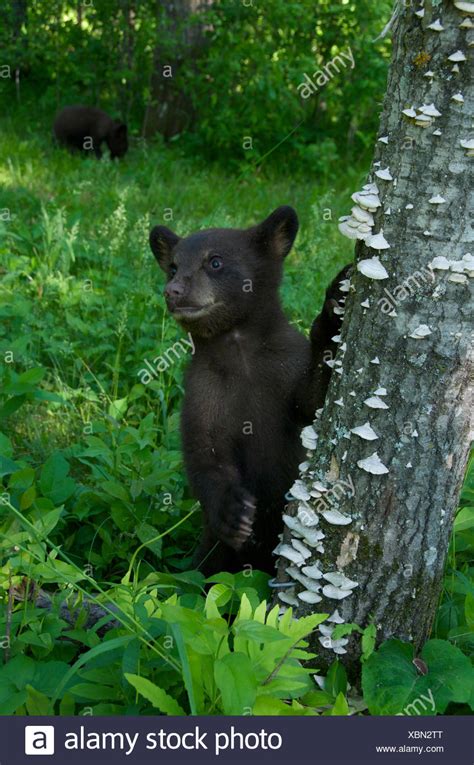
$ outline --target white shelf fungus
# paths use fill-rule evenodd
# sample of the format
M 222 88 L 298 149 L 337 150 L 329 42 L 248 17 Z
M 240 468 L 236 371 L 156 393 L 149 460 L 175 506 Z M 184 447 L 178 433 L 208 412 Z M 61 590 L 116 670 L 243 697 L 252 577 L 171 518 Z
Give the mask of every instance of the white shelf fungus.
M 324 596 L 331 599 L 341 600 L 351 595 L 352 593 L 352 589 L 345 589 L 339 588 L 331 584 L 325 585 L 322 591 Z
M 429 24 L 427 28 L 431 30 L 436 32 L 440 32 L 444 31 L 444 28 L 441 23 L 440 19 L 436 19 L 435 21 L 430 24 Z
M 376 280 L 381 280 L 389 278 L 388 273 L 376 255 L 372 258 L 368 259 L 364 259 L 358 262 L 357 267 L 358 271 L 368 278 Z
M 474 139 L 461 139 L 460 142 L 461 147 L 465 149 L 466 151 L 466 156 L 473 156 L 474 154 Z
M 317 564 L 314 564 L 310 566 L 304 566 L 302 569 L 303 574 L 313 579 L 318 580 L 323 577 L 323 572 L 318 568 Z
M 314 429 L 313 426 L 309 425 L 302 429 L 300 436 L 301 438 L 302 444 L 306 449 L 313 450 L 316 448 L 317 438 L 318 438 L 317 434 Z
M 388 405 L 378 396 L 371 396 L 365 399 L 363 403 L 370 408 L 375 409 L 389 409 Z
M 409 337 L 415 339 L 422 339 L 426 337 L 432 333 L 431 329 L 425 324 L 421 324 L 409 334 Z
M 384 250 L 390 248 L 390 245 L 385 238 L 383 234 L 383 228 L 378 233 L 371 236 L 367 239 L 367 244 L 370 248 L 378 250 Z
M 302 525 L 306 527 L 311 527 L 316 526 L 319 522 L 319 517 L 310 507 L 303 504 L 300 504 L 298 507 L 297 516 Z
M 273 550 L 274 554 L 289 560 L 297 565 L 303 565 L 305 558 L 298 552 L 292 546 L 287 544 L 281 543 Z
M 375 212 L 377 208 L 381 206 L 381 202 L 377 192 L 371 192 L 366 190 L 362 190 L 351 195 L 352 200 L 360 207 L 371 212 Z
M 352 522 L 352 518 L 346 515 L 335 509 L 331 509 L 329 510 L 322 510 L 321 514 L 325 519 L 329 523 L 333 525 L 347 525 Z
M 429 203 L 438 205 L 446 203 L 446 201 L 440 194 L 434 196 L 429 199 Z
M 437 256 L 432 260 L 431 265 L 432 269 L 439 270 L 449 270 L 449 260 L 444 256 Z
M 358 583 L 346 577 L 343 573 L 338 571 L 330 572 L 323 575 L 323 578 L 331 584 L 337 587 L 344 589 L 353 589 L 357 587 Z
M 357 462 L 358 467 L 372 474 L 377 475 L 387 474 L 389 471 L 387 467 L 383 464 L 378 455 L 376 451 L 368 457 Z
M 294 549 L 305 559 L 311 557 L 311 552 L 300 540 L 292 538 L 291 543 Z
M 466 57 L 462 51 L 458 50 L 452 54 L 448 57 L 448 60 L 454 62 L 458 63 L 459 62 L 464 62 L 466 61 Z
M 303 500 L 301 501 L 306 501 L 310 499 L 310 494 L 304 483 L 298 478 L 293 485 L 290 490 L 290 494 L 296 499 Z
M 419 107 L 418 111 L 422 114 L 429 117 L 441 117 L 441 112 L 436 108 L 434 103 L 429 104 L 424 104 L 420 107 Z
M 323 493 L 328 491 L 328 488 L 322 483 L 318 480 L 317 480 L 312 484 L 315 489 L 320 492 Z
M 355 427 L 350 432 L 356 435 L 365 440 L 369 440 L 370 441 L 379 439 L 377 435 L 368 422 L 367 421 L 364 425 Z
M 302 601 L 309 604 L 314 604 L 319 602 L 323 599 L 317 593 L 307 590 L 305 590 L 299 593 L 298 593 L 297 597 Z
M 364 223 L 370 226 L 370 227 L 374 225 L 374 219 L 372 214 L 367 210 L 362 208 L 358 205 L 354 205 L 351 209 L 351 214 L 354 219 L 361 223 Z
M 288 605 L 293 606 L 297 606 L 299 605 L 298 601 L 294 595 L 288 592 L 279 592 L 278 594 L 278 598 L 283 602 Z
M 448 278 L 449 283 L 450 282 L 462 284 L 466 284 L 467 282 L 467 276 L 464 274 L 455 273 L 451 273 Z
M 454 0 L 454 4 L 457 9 L 465 13 L 470 15 L 474 15 L 474 2 L 467 0 Z
M 379 170 L 375 171 L 375 175 L 379 178 L 383 180 L 389 181 L 393 181 L 393 178 L 390 172 L 389 167 L 386 168 L 381 170 Z
M 291 566 L 286 569 L 286 573 L 293 579 L 301 584 L 307 589 L 313 592 L 317 592 L 321 590 L 321 584 L 307 576 L 301 573 L 301 571 L 296 566 Z

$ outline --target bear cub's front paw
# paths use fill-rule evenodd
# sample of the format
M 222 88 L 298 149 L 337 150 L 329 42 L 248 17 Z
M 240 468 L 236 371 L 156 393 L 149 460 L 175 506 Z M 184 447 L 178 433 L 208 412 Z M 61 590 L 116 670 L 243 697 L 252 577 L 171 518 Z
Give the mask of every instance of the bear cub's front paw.
M 220 506 L 216 516 L 212 524 L 214 533 L 223 542 L 235 550 L 239 550 L 249 539 L 252 533 L 253 524 L 256 508 L 256 502 L 252 495 L 241 487 L 230 486 L 223 494 Z

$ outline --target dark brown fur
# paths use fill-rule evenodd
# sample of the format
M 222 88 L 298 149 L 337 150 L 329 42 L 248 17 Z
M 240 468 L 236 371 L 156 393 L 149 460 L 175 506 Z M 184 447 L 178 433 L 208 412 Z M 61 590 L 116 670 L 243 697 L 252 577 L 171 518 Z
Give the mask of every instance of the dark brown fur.
M 93 151 L 96 157 L 100 159 L 102 155 L 101 145 L 104 141 L 110 150 L 110 155 L 112 159 L 124 156 L 128 148 L 127 126 L 122 122 L 113 119 L 103 111 L 97 108 L 78 105 L 64 107 L 56 116 L 53 127 L 54 135 L 59 143 L 74 151 Z
M 183 328 L 192 335 L 196 350 L 186 374 L 182 429 L 185 462 L 189 481 L 203 508 L 204 528 L 195 563 L 208 575 L 220 570 L 239 570 L 247 564 L 271 572 L 273 568 L 272 552 L 278 541 L 286 493 L 298 475 L 298 464 L 306 457 L 299 435 L 302 427 L 313 422 L 315 410 L 323 404 L 330 375 L 329 367 L 323 364 L 323 351 L 337 349 L 331 338 L 338 331 L 340 320 L 332 313 L 338 291 L 335 280 L 328 293 L 322 313 L 313 322 L 310 341 L 290 325 L 281 308 L 278 290 L 282 275 L 283 260 L 290 251 L 298 229 L 298 219 L 292 207 L 280 207 L 261 224 L 245 230 L 210 229 L 181 238 L 162 225 L 154 228 L 150 235 L 150 247 L 168 278 L 165 292 L 168 308 Z

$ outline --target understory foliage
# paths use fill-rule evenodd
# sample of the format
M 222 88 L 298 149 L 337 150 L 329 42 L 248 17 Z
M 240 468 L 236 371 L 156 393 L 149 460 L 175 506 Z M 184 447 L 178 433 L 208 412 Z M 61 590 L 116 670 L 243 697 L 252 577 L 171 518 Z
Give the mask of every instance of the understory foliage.
M 234 0 L 215 0 L 203 11 L 180 20 L 166 18 L 166 3 L 149 0 L 107 0 L 86 4 L 68 0 L 31 0 L 26 4 L 5 0 L 0 11 L 0 44 L 3 62 L 10 64 L 10 75 L 1 74 L 0 111 L 9 113 L 12 103 L 25 107 L 24 121 L 51 126 L 55 110 L 73 102 L 97 105 L 128 121 L 134 135 L 141 135 L 147 106 L 153 101 L 152 75 L 155 69 L 173 93 L 185 94 L 188 118 L 175 139 L 189 155 L 196 152 L 226 163 L 253 162 L 271 152 L 275 162 L 291 159 L 293 166 L 310 168 L 315 175 L 328 172 L 337 156 L 357 156 L 371 146 L 384 90 L 390 46 L 386 39 L 376 41 L 391 14 L 392 0 L 301 0 L 246 3 Z M 328 83 L 309 99 L 302 99 L 297 86 L 350 48 L 355 66 L 341 64 L 329 70 Z M 187 56 L 182 40 L 192 38 L 198 27 L 202 31 L 200 48 Z M 284 147 L 274 151 L 286 135 Z M 243 139 L 252 139 L 251 151 Z M 160 56 L 157 63 L 155 53 L 157 44 Z M 173 68 L 163 75 L 166 64 Z M 34 110 L 27 108 L 34 101 Z
M 337 631 L 357 630 L 362 640 L 362 691 L 349 685 L 344 668 L 337 659 L 319 683 L 318 656 L 308 651 L 308 637 L 325 617 L 323 613 L 292 621 L 290 609 L 280 621 L 271 606 L 267 577 L 256 571 L 233 576 L 223 573 L 207 582 L 190 567 L 200 523 L 199 510 L 184 481 L 178 426 L 186 352 L 177 345 L 182 335 L 165 311 L 160 274 L 147 247 L 150 225 L 164 220 L 182 234 L 207 225 L 249 225 L 267 215 L 278 203 L 291 202 L 300 213 L 302 229 L 286 267 L 282 300 L 293 322 L 306 332 L 321 304 L 324 288 L 350 256 L 351 245 L 337 233 L 336 220 L 361 176 L 356 168 L 334 178 L 333 186 L 318 187 L 312 178 L 261 174 L 230 179 L 216 170 L 182 160 L 178 153 L 141 146 L 122 164 L 67 156 L 39 136 L 20 139 L 7 128 L 1 140 L 0 343 L 0 640 L 4 655 L 0 673 L 0 713 L 37 714 L 355 714 L 400 714 L 459 713 L 473 706 L 470 657 L 473 649 L 474 603 L 472 556 L 474 529 L 474 470 L 469 469 L 449 553 L 444 590 L 431 637 L 415 664 L 412 646 L 392 640 L 375 650 L 376 624 L 340 626 Z M 113 611 L 114 628 L 104 632 L 104 618 L 91 628 L 79 606 L 86 597 Z M 170 363 L 144 384 L 143 370 L 159 356 Z M 431 689 L 436 709 L 415 703 Z M 39 608 L 37 604 L 50 596 L 51 609 Z

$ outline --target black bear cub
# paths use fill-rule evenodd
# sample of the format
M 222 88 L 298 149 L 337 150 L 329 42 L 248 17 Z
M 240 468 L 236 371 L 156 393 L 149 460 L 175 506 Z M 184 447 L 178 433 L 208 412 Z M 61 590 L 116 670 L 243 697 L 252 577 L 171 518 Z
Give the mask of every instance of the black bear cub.
M 323 362 L 324 352 L 337 350 L 331 338 L 338 332 L 341 319 L 332 312 L 339 296 L 338 282 L 345 275 L 341 272 L 328 290 L 322 312 L 313 323 L 309 341 L 290 324 L 283 312 L 278 292 L 284 260 L 292 247 L 298 228 L 298 218 L 292 207 L 281 206 L 260 224 L 247 229 L 209 229 L 181 238 L 164 226 L 157 226 L 150 233 L 150 247 L 168 278 L 164 293 L 169 311 L 194 341 L 195 351 L 186 373 L 184 402 L 181 423 L 185 463 L 190 484 L 203 509 L 204 529 L 194 562 L 207 576 L 221 570 L 236 571 L 248 565 L 271 573 L 275 567 L 272 553 L 281 531 L 285 495 L 298 475 L 298 466 L 306 456 L 300 438 L 301 429 L 313 421 L 316 408 L 322 407 L 331 371 Z
M 110 151 L 111 159 L 123 157 L 128 149 L 128 142 L 127 127 L 125 123 L 113 119 L 103 111 L 97 108 L 78 105 L 64 107 L 56 116 L 53 127 L 54 135 L 59 143 L 74 151 L 92 151 L 99 160 L 102 155 L 101 144 L 105 142 Z

